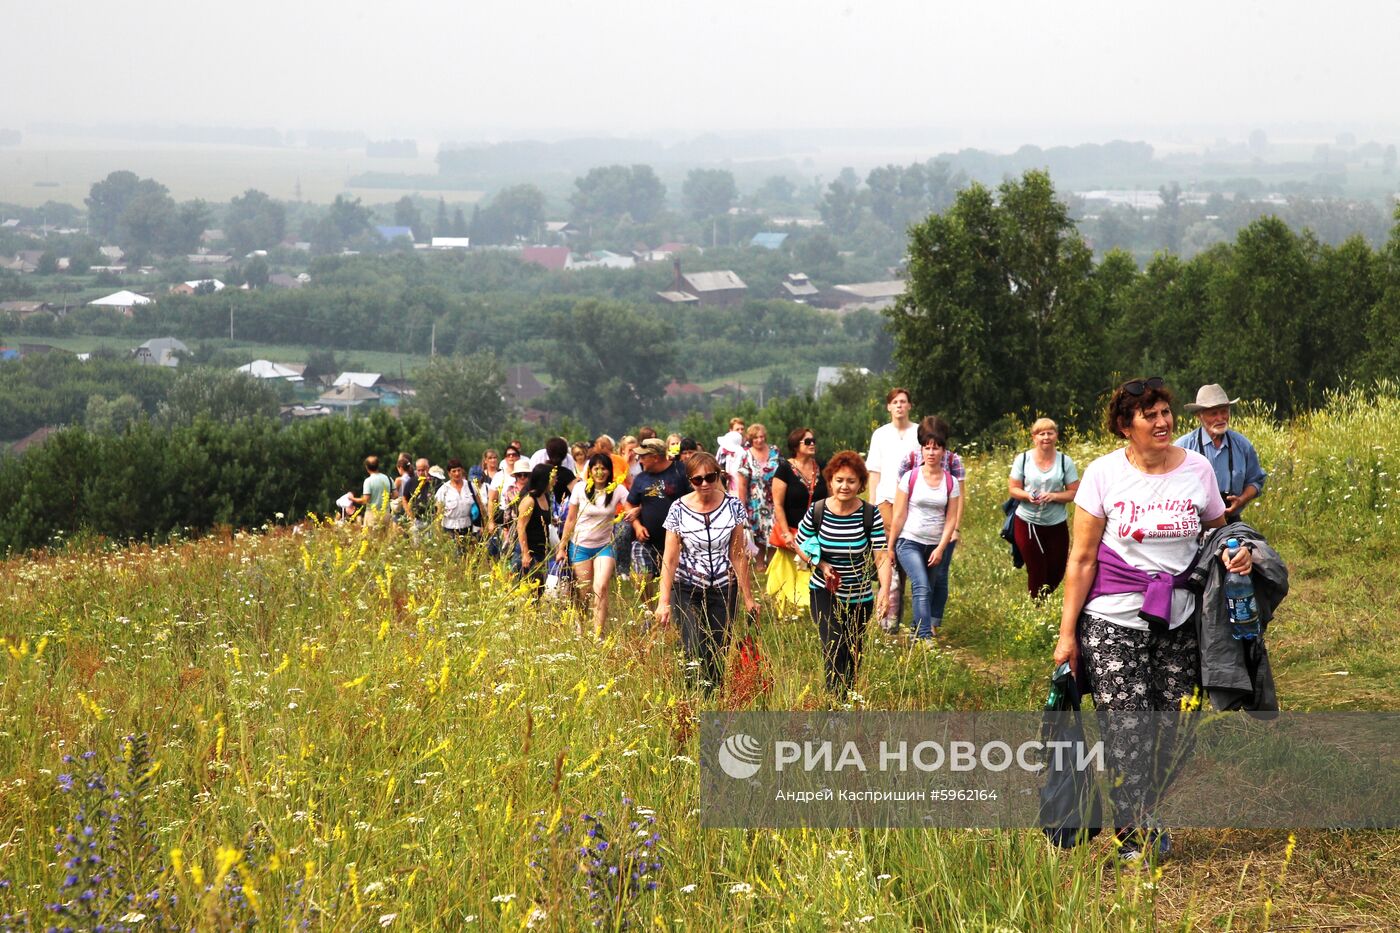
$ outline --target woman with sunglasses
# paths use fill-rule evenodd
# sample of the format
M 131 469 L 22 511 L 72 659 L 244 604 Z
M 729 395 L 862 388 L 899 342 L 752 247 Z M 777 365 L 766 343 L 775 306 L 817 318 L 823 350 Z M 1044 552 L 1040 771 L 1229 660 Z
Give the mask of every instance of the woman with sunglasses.
M 1009 497 L 1020 502 L 1013 515 L 1014 540 L 1026 566 L 1029 596 L 1038 600 L 1054 591 L 1063 580 L 1069 545 L 1067 503 L 1071 502 L 1080 484 L 1077 466 L 1071 458 L 1056 449 L 1058 430 L 1053 419 L 1041 417 L 1031 425 L 1033 446 L 1013 460 L 1008 483 Z
M 1096 710 L 1123 713 L 1178 710 L 1199 688 L 1198 638 L 1191 620 L 1196 598 L 1184 587 L 1203 530 L 1224 525 L 1224 509 L 1210 462 L 1200 455 L 1174 446 L 1173 395 L 1160 377 L 1127 381 L 1112 393 L 1105 416 L 1109 432 L 1125 439 L 1127 445 L 1090 463 L 1076 492 L 1073 540 L 1065 577 L 1062 619 L 1053 661 L 1086 676 Z M 1159 734 L 1156 743 L 1145 742 L 1131 717 L 1118 716 L 1107 734 L 1111 763 L 1121 779 L 1112 790 L 1122 860 L 1166 854 L 1170 840 L 1151 817 L 1156 801 L 1169 782 L 1174 744 L 1173 733 Z M 1240 548 L 1232 559 L 1226 551 L 1221 557 L 1231 571 L 1248 574 L 1253 566 L 1249 549 Z
M 505 501 L 505 492 L 515 484 L 515 467 L 521 456 L 521 449 L 513 444 L 507 446 L 504 451 L 504 457 L 501 467 L 490 477 L 487 495 L 487 514 L 485 522 L 485 533 L 489 539 L 495 534 L 497 527 L 504 524 L 503 506 Z
M 771 486 L 774 504 L 773 529 L 767 543 L 775 549 L 768 570 L 766 592 L 792 607 L 804 606 L 809 598 L 810 566 L 797 555 L 795 531 L 814 502 L 827 498 L 829 494 L 823 471 L 825 464 L 817 459 L 817 440 L 811 428 L 799 427 L 789 433 L 786 442 L 790 457 L 780 462 L 774 473 Z
M 660 596 L 654 618 L 664 626 L 674 615 L 680 630 L 688 680 L 708 694 L 722 684 L 737 595 L 742 596 L 747 613 L 756 614 L 759 607 L 752 594 L 749 564 L 745 557 L 745 531 L 748 520 L 741 502 L 724 491 L 723 472 L 713 454 L 697 451 L 690 456 L 685 467 L 693 491 L 674 501 L 665 520 L 666 540 L 660 576 Z

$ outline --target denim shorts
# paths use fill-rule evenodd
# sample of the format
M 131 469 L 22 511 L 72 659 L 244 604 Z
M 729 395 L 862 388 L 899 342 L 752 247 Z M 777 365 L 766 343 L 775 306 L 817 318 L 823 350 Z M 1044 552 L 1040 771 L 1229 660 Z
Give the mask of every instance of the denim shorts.
M 613 547 L 611 542 L 597 547 L 582 547 L 572 542 L 568 546 L 568 558 L 571 563 L 578 563 L 600 557 L 615 559 Z

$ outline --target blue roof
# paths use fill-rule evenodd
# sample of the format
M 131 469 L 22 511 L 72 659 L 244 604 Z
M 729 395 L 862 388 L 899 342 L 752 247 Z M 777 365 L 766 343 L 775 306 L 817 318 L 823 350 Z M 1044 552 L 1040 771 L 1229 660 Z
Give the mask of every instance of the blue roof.
M 788 235 L 787 233 L 771 232 L 762 232 L 754 235 L 751 241 L 751 245 L 772 250 L 778 249 L 782 246 Z
M 399 237 L 405 237 L 411 240 L 414 239 L 412 228 L 408 226 L 400 226 L 380 225 L 375 227 L 376 232 L 386 241 L 391 241 Z

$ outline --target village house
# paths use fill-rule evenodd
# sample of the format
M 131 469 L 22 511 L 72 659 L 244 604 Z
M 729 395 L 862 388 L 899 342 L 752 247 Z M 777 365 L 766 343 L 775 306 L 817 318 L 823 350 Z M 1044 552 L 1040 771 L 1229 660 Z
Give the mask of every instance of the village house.
M 173 368 L 178 367 L 180 355 L 190 353 L 189 348 L 177 338 L 167 337 L 148 340 L 132 351 L 132 356 L 136 362 L 151 365 L 158 365 Z
M 805 273 L 789 273 L 780 284 L 780 297 L 800 304 L 811 304 L 819 298 L 820 292 Z
M 560 246 L 528 246 L 521 249 L 520 256 L 522 262 L 539 265 L 552 271 L 560 271 L 570 268 L 573 264 L 571 252 L 568 247 Z
M 215 278 L 187 281 L 173 285 L 170 289 L 170 294 L 187 295 L 206 294 L 223 290 L 226 286 L 223 282 Z
M 849 284 L 834 286 L 823 298 L 821 303 L 827 307 L 846 312 L 864 309 L 879 311 L 892 306 L 897 298 L 904 293 L 907 283 L 900 279 L 881 281 Z
M 0 314 L 8 313 L 13 314 L 22 322 L 37 314 L 46 313 L 58 316 L 58 310 L 53 304 L 44 301 L 22 300 L 0 302 Z
M 152 303 L 152 299 L 128 290 L 122 290 L 88 302 L 88 306 L 102 307 L 111 309 L 129 318 L 133 316 L 134 308 Z
M 682 274 L 679 260 L 674 260 L 674 283 L 671 289 L 657 293 L 658 298 L 665 303 L 684 304 L 697 303 L 703 306 L 727 307 L 742 301 L 747 297 L 747 286 L 736 273 L 726 270 Z
M 508 368 L 504 388 L 506 397 L 518 406 L 525 407 L 546 394 L 546 388 L 528 366 L 516 365 Z

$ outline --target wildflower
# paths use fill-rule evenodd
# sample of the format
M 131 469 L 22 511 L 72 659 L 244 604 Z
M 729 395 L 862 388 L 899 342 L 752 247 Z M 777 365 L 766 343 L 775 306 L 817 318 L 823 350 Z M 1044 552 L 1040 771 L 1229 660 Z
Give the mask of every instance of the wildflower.
M 380 927 L 387 927 L 394 922 L 398 915 L 397 913 L 391 913 L 380 916 L 378 920 Z
M 491 900 L 494 903 L 508 903 L 515 899 L 516 895 L 515 893 L 504 893 L 493 896 Z
M 729 891 L 730 895 L 748 894 L 752 894 L 753 888 L 751 884 L 744 882 L 736 882 L 730 886 Z

